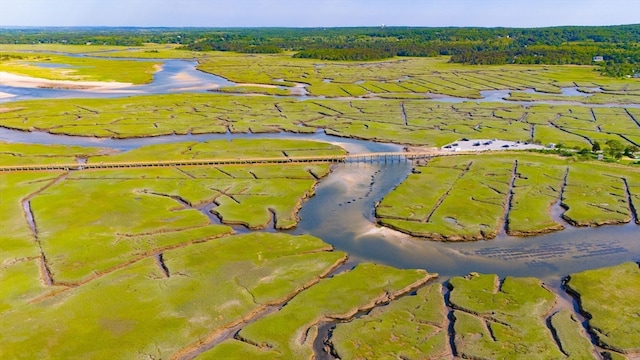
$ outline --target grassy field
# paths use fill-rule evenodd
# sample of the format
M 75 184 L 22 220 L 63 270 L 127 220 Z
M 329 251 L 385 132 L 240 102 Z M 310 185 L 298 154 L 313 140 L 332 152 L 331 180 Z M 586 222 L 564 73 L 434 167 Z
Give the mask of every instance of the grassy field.
M 228 340 L 199 357 L 203 359 L 238 358 L 254 356 L 256 346 L 262 350 L 267 358 L 307 359 L 312 357 L 313 334 L 317 332 L 317 324 L 323 321 L 330 321 L 334 319 L 350 319 L 359 311 L 373 308 L 377 304 L 387 302 L 416 288 L 434 276 L 419 270 L 400 270 L 378 265 L 364 263 L 357 266 L 352 270 L 321 281 L 292 300 L 278 312 L 264 317 L 242 329 L 233 340 Z M 346 297 L 336 296 L 337 293 L 350 294 Z
M 550 323 L 555 333 L 559 340 L 561 349 L 570 359 L 597 359 L 594 355 L 595 349 L 587 337 L 582 326 L 571 311 L 567 309 L 563 309 L 551 315 Z
M 450 352 L 447 343 L 447 332 L 444 326 L 446 322 L 446 310 L 441 291 L 441 284 L 433 284 L 419 290 L 416 295 L 403 297 L 393 302 L 387 306 L 374 309 L 367 315 L 347 323 L 336 325 L 331 341 L 334 349 L 340 359 L 361 359 L 404 358 L 409 359 L 446 357 Z
M 451 289 L 450 301 L 454 309 L 454 317 L 455 345 L 458 352 L 463 358 L 518 358 L 522 357 L 539 359 L 554 358 L 563 358 L 563 354 L 558 347 L 545 324 L 545 318 L 554 305 L 555 295 L 544 288 L 539 280 L 534 278 L 510 278 L 500 279 L 495 275 L 474 275 L 463 278 L 455 277 L 448 282 Z
M 570 275 L 567 284 L 568 289 L 578 296 L 581 310 L 588 314 L 590 331 L 594 334 L 600 346 L 622 353 L 640 353 L 640 317 L 638 312 L 640 308 L 640 271 L 637 263 L 625 263 L 612 267 L 585 271 Z
M 200 206 L 219 198 L 234 198 L 248 204 L 244 215 L 250 216 L 261 191 L 281 197 L 299 194 L 298 190 L 278 193 L 277 188 L 295 189 L 297 181 L 309 185 L 329 172 L 326 165 L 266 166 L 262 165 L 85 171 L 4 173 L 0 178 L 2 227 L 9 230 L 0 234 L 0 326 L 4 331 L 0 341 L 0 357 L 5 358 L 169 358 L 187 355 L 205 359 L 230 358 L 307 358 L 313 355 L 312 346 L 321 323 L 338 321 L 331 344 L 341 358 L 380 357 L 400 353 L 410 356 L 447 357 L 452 350 L 456 356 L 507 357 L 519 355 L 559 358 L 587 358 L 593 353 L 571 310 L 550 311 L 556 297 L 535 279 L 499 278 L 492 274 L 450 279 L 451 296 L 445 297 L 439 284 L 424 284 L 435 275 L 419 270 L 401 270 L 365 262 L 334 276 L 327 275 L 346 260 L 348 256 L 314 237 L 256 232 L 234 236 L 230 227 L 211 223 Z M 590 323 L 614 357 L 634 350 L 618 339 L 638 339 L 633 331 L 637 264 L 572 275 L 569 287 L 581 295 L 583 309 L 593 315 Z M 341 152 L 331 145 L 313 142 L 232 141 L 155 145 L 119 154 L 106 154 L 103 150 L 52 146 L 51 154 L 64 160 L 87 156 L 90 161 L 154 160 L 172 153 L 175 158 L 224 157 L 230 154 L 282 156 L 286 153 Z M 514 171 L 514 158 L 508 154 L 435 160 L 412 177 L 428 174 L 429 167 L 438 164 L 439 176 L 448 176 L 452 188 L 479 164 L 477 177 L 494 193 L 509 182 Z M 530 154 L 517 156 L 515 188 L 532 188 L 523 199 L 546 187 L 561 184 L 565 168 L 569 168 L 569 184 L 573 167 L 594 165 L 576 164 L 548 156 Z M 3 149 L 31 162 L 44 155 L 43 147 L 6 143 Z M 607 312 L 611 303 L 622 306 L 625 324 L 632 324 L 622 335 L 610 329 L 612 313 Z M 628 168 L 617 165 L 600 165 L 611 179 L 621 181 Z M 620 291 L 620 297 L 601 297 L 599 281 Z M 532 174 L 535 167 L 550 175 L 546 184 Z M 445 304 L 453 307 L 453 325 L 445 314 Z M 101 339 L 97 341 L 68 341 L 79 336 Z M 28 226 L 28 213 L 33 213 L 35 228 Z M 447 343 L 451 336 L 456 342 L 453 351 Z M 637 183 L 627 174 L 630 189 Z M 542 192 L 552 200 L 557 194 Z M 232 339 L 226 332 L 239 334 Z
M 0 141 L 0 162 L 3 166 L 27 164 L 69 164 L 77 162 L 80 159 L 85 159 L 91 156 L 104 156 L 115 152 L 108 149 L 87 148 L 76 146 L 61 146 L 51 145 L 29 144 L 11 143 Z
M 270 192 L 268 186 L 282 187 L 279 182 L 268 185 L 261 181 L 284 181 L 295 186 L 298 181 L 311 186 L 317 178 L 327 174 L 329 168 L 323 164 L 275 169 L 269 166 L 210 168 L 140 169 L 103 171 L 2 173 L 0 181 L 2 220 L 0 271 L 0 325 L 4 330 L 0 342 L 0 358 L 36 357 L 43 358 L 106 358 L 167 357 L 188 347 L 196 340 L 212 336 L 265 310 L 269 306 L 283 303 L 297 293 L 310 286 L 346 259 L 346 254 L 336 251 L 316 237 L 253 232 L 247 235 L 231 236 L 232 228 L 213 224 L 191 204 L 207 203 L 221 193 L 215 188 L 218 181 L 234 184 L 231 180 L 251 179 L 252 186 L 246 195 L 249 200 L 256 190 Z M 303 153 L 311 150 L 340 151 L 327 144 L 283 141 L 254 144 L 263 154 L 266 146 L 279 157 L 286 151 Z M 52 146 L 50 154 L 56 159 L 74 159 L 78 157 L 110 157 L 99 149 Z M 45 155 L 42 146 L 6 143 L 2 149 L 31 163 Z M 237 153 L 255 151 L 247 141 L 236 144 L 225 143 L 226 151 Z M 154 160 L 164 155 L 157 146 L 152 153 L 143 149 L 126 154 L 134 158 L 155 155 Z M 207 143 L 195 148 L 207 156 L 222 149 L 219 145 Z M 68 341 L 81 333 L 100 342 Z M 30 227 L 27 218 L 32 212 L 36 227 Z M 174 150 L 182 145 L 185 151 L 190 144 L 176 144 Z
M 289 53 L 274 55 L 209 53 L 200 62 L 199 69 L 219 75 L 236 82 L 270 84 L 276 85 L 300 83 L 308 84 L 308 90 L 312 95 L 332 97 L 356 97 L 365 95 L 402 97 L 414 94 L 425 97 L 435 94 L 459 97 L 481 98 L 480 91 L 504 89 L 517 90 L 534 89 L 540 92 L 559 95 L 540 95 L 556 100 L 562 100 L 561 89 L 565 87 L 577 87 L 585 89 L 600 88 L 604 90 L 602 94 L 596 94 L 595 99 L 632 99 L 638 96 L 639 83 L 631 79 L 613 79 L 598 75 L 591 66 L 539 66 L 531 65 L 473 66 L 448 63 L 448 57 L 424 58 L 398 58 L 384 61 L 364 62 L 337 62 L 291 58 Z
M 639 267 L 633 263 L 571 275 L 567 287 L 580 297 L 581 310 L 589 314 L 590 334 L 584 332 L 573 309 L 555 304 L 557 296 L 537 279 L 474 274 L 449 280 L 450 293 L 428 280 L 436 276 L 424 270 L 402 270 L 371 263 L 339 268 L 349 256 L 314 237 L 261 232 L 256 229 L 287 229 L 296 226 L 298 209 L 330 169 L 327 164 L 228 166 L 0 173 L 0 358 L 176 358 L 193 355 L 200 359 L 305 359 L 313 357 L 313 345 L 322 323 L 336 324 L 330 346 L 342 358 L 517 358 L 594 358 L 589 335 L 614 358 L 638 354 Z M 229 94 L 176 94 L 107 99 L 73 99 L 12 102 L 0 105 L 0 127 L 82 136 L 125 138 L 178 134 L 312 132 L 412 145 L 440 146 L 462 139 L 502 139 L 590 150 L 593 144 L 616 140 L 627 146 L 640 143 L 640 111 L 633 106 L 605 108 L 589 104 L 638 102 L 638 80 L 603 78 L 589 66 L 466 66 L 447 63 L 447 58 L 405 58 L 374 62 L 327 62 L 290 58 L 291 54 L 265 55 L 185 52 L 170 46 L 133 47 L 1 45 L 0 51 L 25 57 L 0 63 L 0 70 L 51 79 L 149 82 L 156 63 L 53 55 L 55 51 L 110 57 L 155 59 L 198 58 L 201 69 L 245 84 L 220 91 L 269 96 L 236 96 Z M 565 220 L 581 227 L 629 222 L 640 210 L 640 169 L 634 167 L 530 153 L 507 153 L 436 158 L 419 167 L 375 208 L 381 224 L 436 240 L 474 240 L 491 238 L 502 231 L 523 237 L 562 229 L 550 210 L 561 203 Z M 106 149 L 0 143 L 1 165 L 60 163 L 266 157 L 344 154 L 344 149 L 318 141 L 235 140 L 151 145 L 118 154 Z M 514 98 L 580 102 L 584 104 L 531 104 L 432 101 L 428 98 L 442 96 L 480 98 L 486 90 L 511 90 Z M 315 97 L 301 101 L 286 94 L 301 83 Z M 566 86 L 594 95 L 581 97 L 563 95 Z M 62 68 L 42 68 L 37 63 L 70 65 Z M 240 226 L 250 234 L 236 235 Z
M 574 164 L 569 170 L 567 186 L 562 200 L 563 206 L 568 209 L 563 215 L 566 220 L 573 224 L 580 226 L 595 226 L 609 224 L 625 223 L 631 221 L 631 213 L 623 180 L 625 178 L 638 178 L 636 169 L 626 171 L 614 168 L 610 169 L 594 170 L 594 166 L 590 164 Z
M 383 225 L 402 230 L 414 235 L 449 241 L 476 240 L 495 237 L 501 222 L 501 215 L 504 211 L 511 173 L 507 162 L 486 158 L 457 157 L 434 159 L 428 167 L 417 168 L 419 173 L 410 175 L 409 179 L 402 184 L 382 201 L 378 206 L 377 215 Z M 420 218 L 404 218 L 400 216 L 394 216 L 398 207 L 403 214 L 407 211 L 403 197 L 412 193 L 415 199 L 410 203 L 412 207 L 421 207 L 425 210 Z M 433 191 L 426 185 L 439 183 L 439 175 L 443 172 L 450 172 L 443 184 L 436 185 Z M 427 193 L 425 197 L 415 197 L 415 193 Z M 431 167 L 437 168 L 432 175 L 429 171 Z M 395 196 L 398 192 L 400 197 Z
M 85 57 L 75 57 L 49 53 L 4 52 L 0 49 L 0 56 L 9 56 L 8 60 L 0 61 L 0 71 L 32 77 L 53 80 L 92 81 L 117 82 L 136 84 L 145 84 L 151 82 L 160 62 L 148 62 L 128 60 L 114 60 Z
M 233 133 L 312 132 L 319 130 L 338 136 L 415 145 L 440 146 L 465 138 L 476 139 L 498 139 L 545 144 L 557 144 L 568 148 L 591 149 L 593 142 L 604 144 L 608 140 L 618 140 L 626 146 L 640 143 L 640 127 L 635 122 L 640 116 L 634 108 L 605 109 L 563 105 L 533 105 L 529 107 L 502 103 L 451 103 L 410 99 L 309 100 L 301 101 L 288 97 L 246 96 L 233 96 L 217 94 L 174 94 L 111 99 L 46 100 L 13 102 L 0 106 L 0 126 L 29 131 L 44 131 L 56 134 L 121 138 L 182 134 L 222 133 L 229 131 Z
M 126 267 L 104 275 L 82 285 L 35 299 L 25 299 L 11 311 L 5 312 L 0 317 L 0 324 L 4 330 L 0 343 L 0 356 L 4 358 L 36 357 L 41 358 L 119 358 L 168 357 L 186 347 L 196 339 L 202 339 L 256 314 L 271 304 L 280 304 L 304 288 L 314 283 L 326 272 L 346 257 L 344 253 L 330 251 L 331 248 L 317 238 L 270 234 L 253 234 L 226 238 L 163 252 L 164 263 L 169 272 L 168 276 L 152 257 L 146 257 Z M 79 334 L 98 341 L 73 341 Z M 7 279 L 7 284 L 12 284 L 19 279 Z
M 271 165 L 142 169 L 96 170 L 43 176 L 39 173 L 17 173 L 3 174 L 3 206 L 11 216 L 2 218 L 7 228 L 14 230 L 3 243 L 8 257 L 12 247 L 22 243 L 32 249 L 36 244 L 32 238 L 36 236 L 52 277 L 58 284 L 73 284 L 84 281 L 161 250 L 182 246 L 196 238 L 201 240 L 219 237 L 234 232 L 230 227 L 213 223 L 207 215 L 216 215 L 223 224 L 239 224 L 254 229 L 264 228 L 269 225 L 279 229 L 293 228 L 297 223 L 297 213 L 305 199 L 313 195 L 313 189 L 318 179 L 328 174 L 329 168 L 326 164 L 304 165 Z M 284 140 L 274 141 L 256 141 L 238 140 L 232 142 L 180 143 L 168 145 L 154 145 L 119 154 L 105 155 L 104 151 L 70 147 L 52 147 L 51 155 L 68 154 L 54 159 L 61 161 L 81 156 L 88 157 L 88 161 L 120 161 L 167 160 L 167 153 L 175 154 L 173 159 L 226 158 L 233 156 L 282 157 L 286 154 L 301 155 L 312 153 L 343 153 L 341 149 L 326 143 Z M 42 145 L 16 145 L 6 143 L 7 151 L 28 159 L 25 163 L 32 163 L 42 156 Z M 22 208 L 27 200 L 37 227 L 35 236 L 29 228 Z M 109 244 L 107 252 L 100 246 L 88 246 L 92 244 Z M 204 209 L 209 203 L 213 206 L 210 214 Z M 44 181 L 27 181 L 41 177 Z M 70 195 L 75 205 L 70 207 Z
M 381 224 L 415 235 L 437 240 L 457 241 L 487 239 L 493 238 L 503 228 L 511 235 L 526 236 L 562 230 L 563 226 L 551 214 L 551 209 L 560 201 L 565 210 L 562 215 L 565 220 L 577 226 L 596 226 L 629 222 L 632 218 L 627 189 L 634 205 L 638 195 L 637 179 L 640 175 L 639 169 L 592 162 L 576 162 L 548 155 L 509 153 L 435 158 L 426 166 L 420 167 L 380 202 L 376 209 L 376 216 Z M 501 220 L 506 217 L 506 226 Z

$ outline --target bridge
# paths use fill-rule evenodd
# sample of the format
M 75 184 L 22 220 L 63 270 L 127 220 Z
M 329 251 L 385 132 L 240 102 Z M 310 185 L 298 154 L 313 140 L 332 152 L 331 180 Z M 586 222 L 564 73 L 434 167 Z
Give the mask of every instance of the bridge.
M 238 158 L 204 159 L 162 160 L 155 161 L 121 162 L 72 163 L 66 164 L 40 164 L 22 165 L 0 166 L 0 172 L 30 171 L 73 170 L 106 169 L 139 168 L 169 167 L 184 166 L 239 165 L 268 164 L 315 163 L 354 163 L 377 162 L 395 162 L 428 159 L 437 156 L 455 155 L 451 153 L 417 152 L 376 152 L 374 153 L 331 155 L 303 156 L 273 157 L 269 158 Z

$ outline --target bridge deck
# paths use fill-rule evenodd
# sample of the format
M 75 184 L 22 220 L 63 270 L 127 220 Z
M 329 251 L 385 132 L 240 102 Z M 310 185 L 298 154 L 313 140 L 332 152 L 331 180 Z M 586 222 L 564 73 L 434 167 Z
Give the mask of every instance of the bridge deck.
M 146 161 L 136 162 L 109 162 L 58 164 L 42 164 L 22 165 L 0 166 L 0 172 L 27 171 L 70 170 L 105 169 L 128 168 L 163 167 L 190 166 L 260 164 L 307 163 L 345 162 L 350 163 L 364 162 L 405 161 L 423 159 L 427 159 L 436 156 L 444 156 L 445 154 L 438 153 L 416 152 L 379 152 L 375 153 L 371 153 L 344 155 L 293 156 L 289 157 L 267 158 L 238 158 L 216 159 L 197 159 Z

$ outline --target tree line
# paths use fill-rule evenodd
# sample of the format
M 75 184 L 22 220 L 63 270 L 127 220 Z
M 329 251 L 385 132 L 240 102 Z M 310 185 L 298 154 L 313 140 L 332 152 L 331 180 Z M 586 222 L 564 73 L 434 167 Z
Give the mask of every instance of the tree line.
M 598 63 L 603 73 L 610 76 L 625 76 L 640 72 L 640 24 L 613 26 L 570 26 L 539 28 L 506 28 L 446 27 L 433 28 L 405 27 L 304 28 L 73 28 L 46 28 L 0 29 L 0 44 L 27 43 L 94 44 L 128 46 L 139 46 L 145 43 L 179 44 L 181 49 L 196 51 L 229 51 L 245 53 L 278 53 L 291 50 L 295 57 L 327 60 L 358 61 L 378 60 L 401 56 L 429 57 L 443 55 L 451 56 L 451 62 L 469 64 L 571 64 L 582 65 Z

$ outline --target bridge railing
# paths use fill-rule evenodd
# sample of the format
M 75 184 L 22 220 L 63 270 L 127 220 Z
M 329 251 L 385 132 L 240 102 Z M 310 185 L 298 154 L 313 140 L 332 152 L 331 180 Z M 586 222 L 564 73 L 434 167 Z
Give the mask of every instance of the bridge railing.
M 443 156 L 443 154 L 438 154 L 422 152 L 375 152 L 377 153 L 305 156 L 297 156 L 273 158 L 240 158 L 172 160 L 122 162 L 71 163 L 65 164 L 30 164 L 20 165 L 0 166 L 0 172 L 23 171 L 42 171 L 63 170 L 65 171 L 74 170 L 125 168 L 165 167 L 186 166 L 229 165 L 272 164 L 295 163 L 312 163 L 341 162 L 348 163 L 408 161 L 422 159 L 427 159 L 434 156 Z

